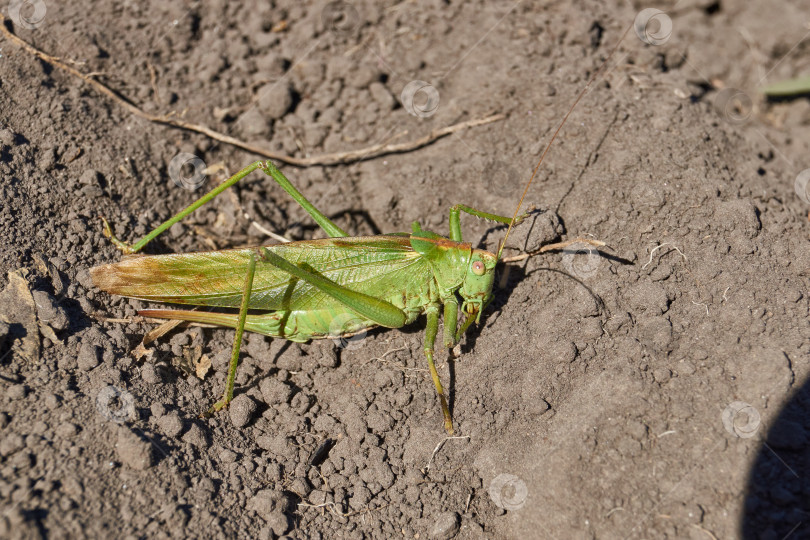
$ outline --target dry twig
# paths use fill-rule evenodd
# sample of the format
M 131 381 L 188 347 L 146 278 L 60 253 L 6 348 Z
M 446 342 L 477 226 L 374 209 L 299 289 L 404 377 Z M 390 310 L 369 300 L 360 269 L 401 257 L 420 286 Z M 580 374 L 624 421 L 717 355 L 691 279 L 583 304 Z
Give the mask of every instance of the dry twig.
M 248 143 L 212 129 L 206 126 L 180 120 L 172 114 L 162 115 L 148 113 L 114 90 L 104 84 L 68 65 L 57 58 L 38 49 L 20 38 L 8 29 L 5 17 L 0 13 L 0 31 L 9 41 L 42 60 L 80 79 L 134 115 L 154 123 L 166 125 L 202 134 L 212 139 L 273 160 L 300 167 L 343 164 L 371 159 L 384 155 L 409 152 L 426 146 L 443 137 L 462 130 L 495 122 L 505 118 L 504 114 L 492 114 L 485 117 L 471 120 L 432 130 L 429 134 L 410 141 L 395 144 L 390 141 L 408 134 L 407 130 L 396 135 L 387 142 L 376 144 L 365 148 L 300 158 L 277 153 L 263 147 Z

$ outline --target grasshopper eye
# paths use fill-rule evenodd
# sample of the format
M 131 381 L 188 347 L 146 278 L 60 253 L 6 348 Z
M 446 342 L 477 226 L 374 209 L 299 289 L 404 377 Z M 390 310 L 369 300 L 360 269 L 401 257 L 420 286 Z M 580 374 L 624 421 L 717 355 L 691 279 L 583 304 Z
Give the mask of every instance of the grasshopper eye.
M 472 265 L 472 272 L 476 275 L 480 276 L 484 275 L 485 271 L 486 271 L 484 263 L 480 261 L 475 261 Z

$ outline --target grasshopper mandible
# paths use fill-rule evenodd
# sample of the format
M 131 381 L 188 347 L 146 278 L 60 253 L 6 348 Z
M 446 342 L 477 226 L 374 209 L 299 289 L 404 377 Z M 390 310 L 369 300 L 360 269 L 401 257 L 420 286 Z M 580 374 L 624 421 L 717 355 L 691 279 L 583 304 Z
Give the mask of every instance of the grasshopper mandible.
M 257 169 L 267 174 L 307 211 L 330 238 L 239 249 L 126 258 L 120 262 L 97 266 L 90 270 L 94 285 L 108 293 L 151 301 L 237 309 L 238 313 L 151 309 L 138 311 L 144 316 L 219 325 L 236 329 L 224 396 L 208 412 L 220 411 L 232 400 L 236 370 L 244 330 L 303 343 L 311 339 L 348 336 L 375 326 L 398 328 L 414 322 L 423 313 L 427 319 L 423 348 L 440 402 L 446 431 L 453 434 L 452 419 L 434 361 L 434 347 L 438 332 L 440 312 L 444 312 L 442 346 L 452 350 L 472 323 L 479 321 L 484 308 L 491 300 L 495 269 L 510 231 L 521 218 L 519 210 L 544 158 L 571 112 L 613 55 L 614 50 L 577 97 L 549 141 L 525 187 L 513 217 L 499 216 L 459 204 L 450 208 L 448 238 L 422 229 L 416 222 L 411 233 L 351 237 L 313 206 L 270 161 L 256 162 L 238 172 L 131 246 L 117 239 L 105 219 L 104 234 L 126 254 L 135 254 L 161 233 Z M 509 226 L 497 254 L 477 249 L 462 241 L 460 218 L 461 212 Z M 511 258 L 517 260 L 580 242 L 600 247 L 605 243 L 579 238 Z M 336 334 L 331 321 L 348 316 L 352 319 Z M 459 310 L 465 319 L 458 324 Z

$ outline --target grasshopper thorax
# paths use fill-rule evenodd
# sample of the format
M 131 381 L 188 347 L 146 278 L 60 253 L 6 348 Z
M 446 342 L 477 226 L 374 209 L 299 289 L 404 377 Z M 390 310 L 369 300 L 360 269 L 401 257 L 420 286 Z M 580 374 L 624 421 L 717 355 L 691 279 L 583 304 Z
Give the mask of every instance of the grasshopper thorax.
M 459 293 L 463 300 L 462 311 L 468 314 L 476 313 L 479 320 L 482 311 L 492 298 L 492 291 L 497 260 L 495 255 L 486 251 L 473 249 L 465 277 Z

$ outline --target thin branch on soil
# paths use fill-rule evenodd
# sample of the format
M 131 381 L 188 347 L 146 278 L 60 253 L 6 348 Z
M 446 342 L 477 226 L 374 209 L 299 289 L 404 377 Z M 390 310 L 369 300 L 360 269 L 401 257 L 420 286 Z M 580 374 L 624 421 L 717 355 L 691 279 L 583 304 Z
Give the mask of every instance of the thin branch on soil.
M 532 252 L 510 257 L 507 257 L 500 259 L 505 263 L 522 261 L 526 259 L 548 251 L 564 249 L 565 248 L 578 243 L 582 243 L 597 247 L 606 247 L 606 242 L 579 237 L 572 240 L 559 243 L 551 244 L 542 247 Z
M 659 249 L 663 247 L 668 245 L 672 245 L 673 250 L 677 251 L 681 255 L 685 261 L 689 261 L 688 260 L 684 253 L 677 247 L 667 242 L 666 242 L 654 247 L 650 252 L 650 257 L 647 263 L 642 266 L 642 269 L 645 269 L 652 261 L 654 253 Z
M 614 507 L 605 514 L 605 518 L 607 518 L 611 516 L 614 513 L 618 511 L 622 511 L 626 510 L 622 507 Z
M 328 502 L 315 505 L 302 502 L 297 505 L 298 507 L 317 508 L 326 508 L 333 514 L 343 517 L 349 517 L 357 515 L 369 513 L 373 511 L 381 510 L 391 505 L 389 503 L 376 508 L 372 508 L 366 507 L 360 510 L 344 513 L 337 510 L 337 504 L 333 502 Z
M 717 536 L 715 536 L 712 532 L 701 526 L 697 524 L 692 524 L 693 527 L 698 529 L 703 532 L 713 540 L 718 540 Z
M 369 363 L 373 361 L 383 361 L 385 357 L 396 352 L 404 351 L 408 351 L 409 349 L 405 343 L 403 343 L 403 346 L 398 348 L 390 349 L 385 352 L 381 356 L 373 358 L 367 361 L 366 361 L 364 365 Z
M 705 308 L 707 316 L 708 314 L 709 316 L 709 308 L 707 304 L 705 303 L 698 302 L 692 301 L 693 304 L 698 306 L 702 306 Z
M 414 376 L 409 374 L 409 372 L 428 372 L 429 370 L 425 368 L 412 368 L 408 367 L 402 362 L 391 360 L 385 360 L 385 357 L 396 352 L 403 351 L 409 351 L 407 344 L 403 343 L 403 347 L 388 350 L 380 356 L 367 360 L 364 365 L 374 361 L 377 361 L 386 366 L 391 365 L 403 372 L 405 378 L 410 378 Z
M 435 448 L 431 456 L 429 461 L 424 470 L 426 476 L 429 473 L 432 462 L 435 456 L 438 452 L 443 446 L 446 441 L 453 439 L 470 439 L 470 436 L 454 436 L 450 437 L 447 437 L 440 441 Z
M 31 45 L 14 34 L 6 27 L 6 18 L 0 13 L 0 32 L 14 44 L 42 60 L 82 80 L 132 114 L 151 122 L 170 126 L 202 134 L 212 139 L 273 160 L 300 167 L 343 164 L 372 159 L 384 155 L 410 152 L 431 144 L 437 140 L 458 131 L 499 121 L 505 118 L 505 114 L 491 114 L 481 118 L 471 120 L 432 130 L 429 134 L 410 141 L 395 144 L 387 142 L 408 134 L 407 130 L 401 132 L 387 141 L 364 148 L 301 158 L 280 154 L 263 147 L 248 143 L 212 129 L 206 126 L 177 119 L 173 113 L 166 115 L 159 115 L 148 113 L 106 85 L 68 65 L 59 59 L 44 52 Z

